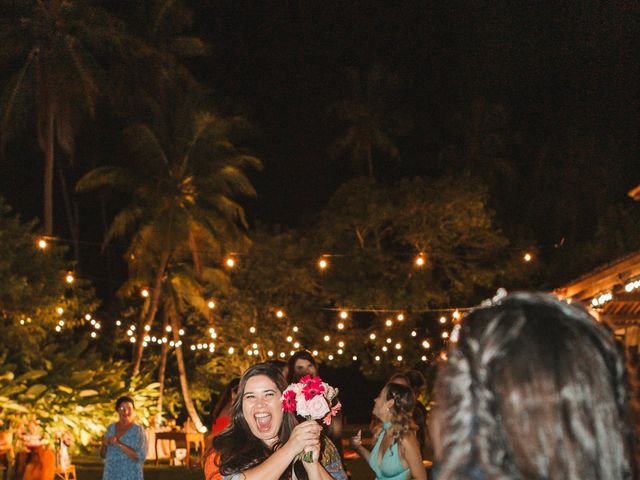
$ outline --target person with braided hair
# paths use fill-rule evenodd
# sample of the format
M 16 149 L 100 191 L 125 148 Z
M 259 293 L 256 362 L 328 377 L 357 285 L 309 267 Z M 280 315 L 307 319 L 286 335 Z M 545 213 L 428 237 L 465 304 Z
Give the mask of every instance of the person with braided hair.
M 416 428 L 412 418 L 415 402 L 415 397 L 411 387 L 395 383 L 388 383 L 374 401 L 373 415 L 380 420 L 379 431 L 373 433 L 377 439 L 371 453 L 362 446 L 361 431 L 355 436 L 351 438 L 351 445 L 369 464 L 376 476 L 376 480 L 427 480 L 426 472 L 422 462 L 420 447 L 415 434 Z
M 497 304 L 475 310 L 462 320 L 452 338 L 447 361 L 440 368 L 436 385 L 436 403 L 431 424 L 436 456 L 438 480 L 487 479 L 516 480 L 631 480 L 639 477 L 634 457 L 634 421 L 630 418 L 629 403 L 630 396 L 623 355 L 611 331 L 581 308 L 540 293 L 516 293 L 499 300 Z

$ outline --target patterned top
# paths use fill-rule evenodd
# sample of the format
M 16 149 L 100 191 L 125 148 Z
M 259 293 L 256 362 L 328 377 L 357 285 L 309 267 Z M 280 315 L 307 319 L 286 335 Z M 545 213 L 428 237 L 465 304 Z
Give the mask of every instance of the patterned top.
M 322 464 L 329 475 L 335 480 L 348 480 L 347 475 L 345 471 L 337 449 L 333 443 L 329 438 L 325 437 L 322 439 L 323 445 L 322 455 L 319 462 Z M 243 477 L 242 473 L 236 473 L 224 477 L 224 480 L 242 480 Z
M 120 442 L 134 450 L 137 454 L 139 460 L 135 461 L 125 454 L 121 448 L 115 445 L 108 444 L 106 449 L 105 464 L 102 480 L 143 480 L 143 466 L 147 453 L 147 442 L 145 433 L 143 428 L 137 424 L 133 424 L 120 438 Z M 110 438 L 116 434 L 116 426 L 114 422 L 107 429 L 105 436 Z

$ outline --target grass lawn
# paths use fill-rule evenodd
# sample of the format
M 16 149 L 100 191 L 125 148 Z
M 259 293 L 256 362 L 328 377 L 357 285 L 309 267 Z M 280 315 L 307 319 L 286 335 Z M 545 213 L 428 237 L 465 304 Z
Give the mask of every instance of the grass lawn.
M 148 462 L 144 468 L 144 480 L 204 480 L 204 472 L 200 469 L 195 469 L 191 470 L 184 467 L 180 467 L 170 466 L 166 463 L 155 466 L 152 462 Z M 76 465 L 78 480 L 101 480 L 102 476 L 102 462 L 96 457 L 74 457 L 74 464 Z M 373 474 L 364 461 L 358 459 L 356 460 L 346 460 L 347 467 L 351 474 L 352 480 L 369 480 L 373 479 Z

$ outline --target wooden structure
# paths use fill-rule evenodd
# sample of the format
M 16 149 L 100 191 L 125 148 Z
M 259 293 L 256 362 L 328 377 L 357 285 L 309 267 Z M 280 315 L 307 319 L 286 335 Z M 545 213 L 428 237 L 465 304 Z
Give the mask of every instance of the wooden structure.
M 555 293 L 564 298 L 582 302 L 589 306 L 596 317 L 610 325 L 616 335 L 623 340 L 626 347 L 632 354 L 637 355 L 640 344 L 640 251 L 638 251 L 599 267 L 561 288 L 556 289 Z
M 191 457 L 191 445 L 194 444 L 199 451 L 200 457 L 200 461 L 201 467 L 204 463 L 204 449 L 205 447 L 204 434 L 196 432 L 174 431 L 166 431 L 164 432 L 156 432 L 155 439 L 155 448 L 157 453 L 157 446 L 158 440 L 172 440 L 176 442 L 184 442 L 186 445 L 186 456 L 185 460 L 187 467 L 192 468 Z M 158 464 L 159 460 L 156 454 L 156 465 Z M 171 457 L 170 464 L 173 465 L 173 457 Z

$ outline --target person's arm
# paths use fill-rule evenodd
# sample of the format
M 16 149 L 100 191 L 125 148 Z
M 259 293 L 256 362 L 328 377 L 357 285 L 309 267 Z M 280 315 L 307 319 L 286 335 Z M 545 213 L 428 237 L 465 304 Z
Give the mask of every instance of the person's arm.
M 414 434 L 403 435 L 400 441 L 400 445 L 401 456 L 407 464 L 411 472 L 411 478 L 415 480 L 427 480 L 426 470 L 422 462 L 422 458 L 419 444 Z
M 106 456 L 107 446 L 111 443 L 111 439 L 113 435 L 111 431 L 111 426 L 109 426 L 106 431 L 101 441 L 100 453 L 100 457 L 104 459 Z
M 302 463 L 308 476 L 309 480 L 334 480 L 333 478 L 326 470 L 319 460 L 320 452 L 320 444 L 312 447 L 305 448 L 305 452 L 312 451 L 312 462 L 308 463 L 309 462 L 302 461 Z
M 147 444 L 144 429 L 138 425 L 134 425 L 130 428 L 134 429 L 133 434 L 133 443 L 129 445 L 122 442 L 116 436 L 112 437 L 113 441 L 112 443 L 119 448 L 132 460 L 140 463 L 144 463 L 147 451 Z
M 354 449 L 364 460 L 368 462 L 370 455 L 370 451 L 363 447 L 362 443 L 361 434 L 361 430 L 359 430 L 357 435 L 350 437 L 350 444 Z
M 258 465 L 242 472 L 242 478 L 245 480 L 277 480 L 288 467 L 297 455 L 303 452 L 306 448 L 310 449 L 316 446 L 319 450 L 320 442 L 319 436 L 322 428 L 316 421 L 310 420 L 297 425 L 292 432 L 288 441 L 281 447 L 270 455 L 268 458 Z

